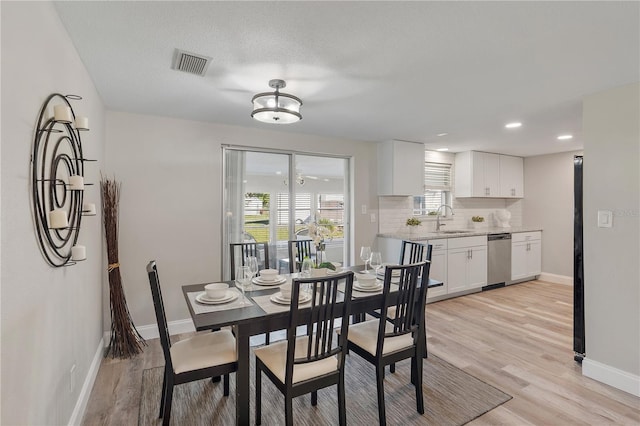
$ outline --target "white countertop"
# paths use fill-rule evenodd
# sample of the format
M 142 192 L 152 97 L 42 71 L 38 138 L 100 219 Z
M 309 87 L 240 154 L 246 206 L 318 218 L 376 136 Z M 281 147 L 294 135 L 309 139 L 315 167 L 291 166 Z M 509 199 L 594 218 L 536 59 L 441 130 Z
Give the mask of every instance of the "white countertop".
M 465 237 L 474 236 L 480 236 L 498 233 L 514 233 L 525 232 L 542 231 L 542 227 L 533 227 L 521 226 L 519 227 L 511 227 L 507 228 L 495 227 L 490 227 L 478 229 L 454 229 L 450 230 L 444 229 L 440 232 L 417 232 L 413 234 L 406 232 L 387 233 L 377 234 L 378 237 L 399 239 L 415 241 L 423 241 L 436 239 Z M 451 231 L 466 231 L 452 233 Z

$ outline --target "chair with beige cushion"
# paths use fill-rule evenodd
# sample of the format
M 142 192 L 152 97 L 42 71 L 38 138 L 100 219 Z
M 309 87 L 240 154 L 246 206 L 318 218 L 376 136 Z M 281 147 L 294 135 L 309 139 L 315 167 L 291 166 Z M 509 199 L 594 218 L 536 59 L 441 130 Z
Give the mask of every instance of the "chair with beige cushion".
M 263 372 L 284 395 L 286 425 L 292 425 L 292 398 L 312 392 L 312 405 L 317 405 L 317 390 L 337 384 L 340 426 L 346 424 L 346 415 L 344 377 L 344 367 L 346 351 L 346 337 L 348 337 L 348 321 L 342 321 L 340 337 L 334 334 L 334 325 L 336 318 L 347 318 L 350 313 L 353 272 L 346 272 L 341 274 L 324 277 L 302 279 L 298 278 L 292 279 L 292 303 L 287 331 L 287 340 L 256 349 L 256 424 L 261 424 L 261 381 Z M 299 295 L 308 292 L 314 296 L 309 303 L 299 306 Z M 298 325 L 306 325 L 307 334 L 296 338 L 296 330 Z M 345 283 L 344 293 L 338 291 L 338 285 L 341 281 Z
M 422 335 L 423 331 L 426 294 L 430 262 L 421 262 L 407 265 L 391 265 L 386 267 L 383 290 L 383 304 L 380 314 L 380 318 L 354 324 L 349 327 L 348 348 L 374 365 L 376 370 L 379 417 L 380 426 L 386 424 L 384 393 L 384 367 L 411 357 L 412 373 L 412 382 L 415 386 L 417 410 L 420 414 L 424 414 L 424 406 L 422 388 L 422 355 L 424 351 Z M 392 273 L 399 271 L 397 299 L 390 294 Z M 393 318 L 387 317 L 390 310 L 395 312 Z
M 235 338 L 230 331 L 224 330 L 203 334 L 198 334 L 193 337 L 172 344 L 169 335 L 160 285 L 155 261 L 151 261 L 147 266 L 147 271 L 149 279 L 160 337 L 161 344 L 165 360 L 164 378 L 163 382 L 159 418 L 163 418 L 163 425 L 169 425 L 171 413 L 173 386 L 198 380 L 224 375 L 224 395 L 229 396 L 229 373 L 237 371 L 237 358 Z

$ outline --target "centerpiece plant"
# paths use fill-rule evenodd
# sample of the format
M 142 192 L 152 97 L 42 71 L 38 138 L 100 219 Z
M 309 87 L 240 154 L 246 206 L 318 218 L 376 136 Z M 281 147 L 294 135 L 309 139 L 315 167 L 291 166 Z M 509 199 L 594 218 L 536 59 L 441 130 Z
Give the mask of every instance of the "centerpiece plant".
M 335 271 L 335 266 L 330 262 L 322 262 L 322 255 L 326 247 L 326 240 L 332 240 L 336 233 L 336 226 L 330 219 L 324 218 L 319 219 L 309 224 L 309 236 L 312 240 L 316 250 L 316 261 L 315 268 L 327 268 Z

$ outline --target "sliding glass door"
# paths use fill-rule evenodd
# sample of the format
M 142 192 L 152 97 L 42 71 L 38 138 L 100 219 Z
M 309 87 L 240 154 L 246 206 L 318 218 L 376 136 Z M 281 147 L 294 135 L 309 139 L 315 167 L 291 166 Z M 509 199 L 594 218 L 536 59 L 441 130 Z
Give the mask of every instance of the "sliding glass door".
M 267 242 L 269 247 L 270 266 L 283 272 L 289 272 L 287 240 L 310 238 L 309 233 L 310 223 L 319 223 L 329 231 L 325 241 L 325 258 L 329 261 L 348 263 L 348 235 L 349 201 L 348 192 L 349 172 L 349 159 L 343 158 L 274 151 L 258 151 L 233 147 L 224 147 L 224 189 L 223 278 L 229 278 L 229 243 L 248 241 Z

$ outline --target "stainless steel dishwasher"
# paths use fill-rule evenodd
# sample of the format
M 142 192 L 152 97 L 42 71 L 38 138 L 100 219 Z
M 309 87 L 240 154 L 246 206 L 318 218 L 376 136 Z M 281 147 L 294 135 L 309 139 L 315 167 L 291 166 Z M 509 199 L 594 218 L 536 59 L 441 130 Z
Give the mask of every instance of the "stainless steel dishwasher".
M 504 286 L 511 280 L 511 233 L 497 233 L 488 235 L 488 255 L 487 284 L 486 289 Z

